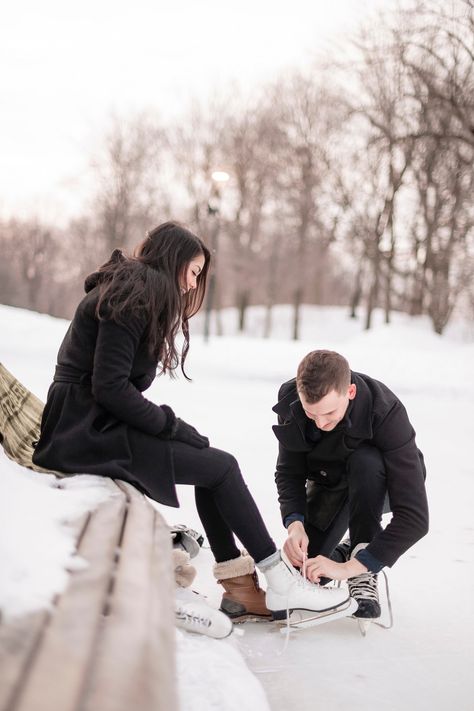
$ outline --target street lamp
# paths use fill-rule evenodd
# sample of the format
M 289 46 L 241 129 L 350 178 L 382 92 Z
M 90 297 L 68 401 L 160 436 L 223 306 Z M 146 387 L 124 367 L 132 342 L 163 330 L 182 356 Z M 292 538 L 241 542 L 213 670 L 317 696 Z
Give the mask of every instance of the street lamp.
M 208 211 L 208 215 L 212 218 L 211 245 L 211 252 L 213 260 L 213 265 L 209 277 L 209 283 L 207 293 L 204 327 L 204 340 L 208 342 L 210 334 L 210 323 L 212 310 L 215 304 L 216 282 L 217 255 L 218 251 L 218 242 L 220 227 L 221 190 L 223 185 L 228 181 L 230 177 L 228 173 L 220 170 L 212 171 L 211 177 L 212 181 L 211 195 L 207 205 Z

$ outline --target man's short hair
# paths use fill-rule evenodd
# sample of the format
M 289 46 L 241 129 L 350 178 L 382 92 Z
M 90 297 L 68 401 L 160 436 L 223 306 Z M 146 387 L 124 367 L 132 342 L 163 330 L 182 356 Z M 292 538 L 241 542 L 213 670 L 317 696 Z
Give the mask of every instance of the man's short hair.
M 316 350 L 307 354 L 300 363 L 298 367 L 296 381 L 298 393 L 302 395 L 309 404 L 317 403 L 331 391 L 335 390 L 340 394 L 344 394 L 351 383 L 351 373 L 349 364 L 345 358 L 336 352 L 327 350 Z

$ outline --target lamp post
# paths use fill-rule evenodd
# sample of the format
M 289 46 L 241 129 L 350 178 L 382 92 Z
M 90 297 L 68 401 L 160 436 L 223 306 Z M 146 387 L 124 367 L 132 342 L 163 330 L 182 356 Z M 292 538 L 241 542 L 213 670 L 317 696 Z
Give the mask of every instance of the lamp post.
M 209 281 L 206 301 L 204 327 L 204 341 L 208 342 L 210 334 L 210 325 L 212 309 L 215 305 L 217 257 L 220 225 L 221 188 L 229 179 L 229 174 L 224 171 L 215 171 L 211 174 L 212 184 L 211 194 L 207 206 L 209 215 L 212 221 L 211 238 L 210 242 L 213 264 L 209 276 Z

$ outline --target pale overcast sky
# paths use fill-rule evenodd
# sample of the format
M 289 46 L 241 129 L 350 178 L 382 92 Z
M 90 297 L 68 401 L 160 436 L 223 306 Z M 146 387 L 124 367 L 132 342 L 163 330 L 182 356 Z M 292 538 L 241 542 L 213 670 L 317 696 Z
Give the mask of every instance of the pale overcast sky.
M 75 177 L 83 173 L 92 136 L 102 130 L 111 111 L 122 113 L 155 107 L 167 118 L 183 109 L 194 95 L 201 98 L 235 79 L 246 89 L 274 77 L 286 67 L 308 64 L 334 42 L 344 44 L 344 36 L 356 28 L 359 22 L 378 7 L 394 4 L 391 0 L 175 0 L 82 0 L 74 3 L 67 0 L 14 0 L 4 4 L 0 14 L 0 217 L 19 212 L 52 217 L 74 211 Z

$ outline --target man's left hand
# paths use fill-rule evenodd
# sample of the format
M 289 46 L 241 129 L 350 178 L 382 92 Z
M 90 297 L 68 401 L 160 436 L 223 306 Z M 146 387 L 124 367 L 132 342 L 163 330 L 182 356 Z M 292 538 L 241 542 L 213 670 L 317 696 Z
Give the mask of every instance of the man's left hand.
M 343 563 L 338 563 L 322 555 L 319 555 L 314 558 L 308 559 L 306 565 L 306 577 L 311 581 L 315 583 L 319 582 L 320 578 L 324 577 L 336 580 L 344 580 L 367 572 L 367 568 L 355 558 Z
M 306 563 L 306 575 L 309 580 L 315 583 L 319 582 L 320 578 L 324 577 L 336 580 L 343 580 L 347 578 L 346 567 L 346 563 L 338 563 L 322 555 L 319 555 L 314 558 L 309 558 Z

